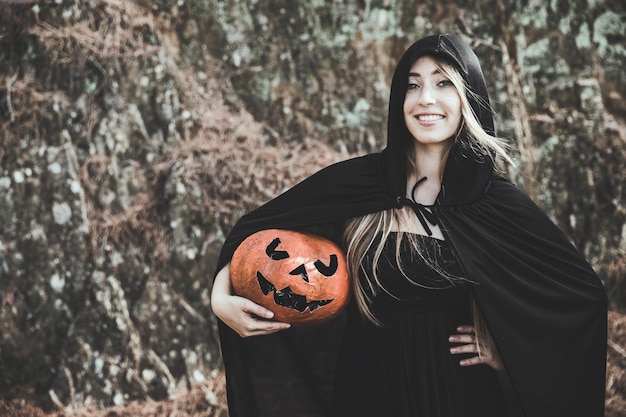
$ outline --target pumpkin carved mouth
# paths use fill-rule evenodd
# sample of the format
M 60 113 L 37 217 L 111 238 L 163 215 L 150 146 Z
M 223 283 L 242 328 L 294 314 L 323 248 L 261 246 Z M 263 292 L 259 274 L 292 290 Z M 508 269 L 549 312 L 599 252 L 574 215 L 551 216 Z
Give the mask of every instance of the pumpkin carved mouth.
M 293 292 L 290 287 L 286 287 L 278 291 L 275 286 L 264 277 L 261 272 L 257 271 L 257 279 L 262 292 L 266 296 L 271 292 L 273 292 L 274 303 L 283 307 L 294 309 L 300 312 L 304 312 L 307 308 L 312 312 L 323 306 L 328 304 L 335 299 L 318 300 L 307 302 L 305 295 L 298 294 Z

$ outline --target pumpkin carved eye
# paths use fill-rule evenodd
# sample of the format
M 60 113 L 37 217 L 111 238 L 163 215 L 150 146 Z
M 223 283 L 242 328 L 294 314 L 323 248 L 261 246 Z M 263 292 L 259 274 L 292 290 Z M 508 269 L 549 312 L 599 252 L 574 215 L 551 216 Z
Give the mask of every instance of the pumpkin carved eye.
M 329 277 L 336 273 L 339 266 L 338 259 L 336 254 L 330 254 L 330 262 L 327 267 L 322 261 L 318 259 L 314 264 L 318 271 L 324 276 Z
M 349 298 L 349 285 L 344 253 L 333 242 L 313 235 L 291 231 L 274 229 L 258 232 L 248 237 L 236 250 L 231 261 L 231 280 L 235 293 L 245 297 L 273 311 L 275 320 L 289 322 L 293 324 L 307 324 L 323 322 L 332 319 L 343 309 Z
M 278 246 L 281 242 L 279 238 L 276 238 L 272 240 L 272 242 L 267 246 L 266 251 L 266 253 L 271 259 L 276 260 L 280 260 L 285 259 L 289 257 L 289 255 L 287 251 L 282 251 L 276 250 Z

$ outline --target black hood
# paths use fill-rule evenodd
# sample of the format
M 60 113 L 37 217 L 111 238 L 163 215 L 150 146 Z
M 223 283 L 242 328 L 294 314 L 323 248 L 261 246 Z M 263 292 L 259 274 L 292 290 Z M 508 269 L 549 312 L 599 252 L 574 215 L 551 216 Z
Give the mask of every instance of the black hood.
M 399 61 L 392 79 L 388 116 L 388 130 L 387 147 L 382 153 L 383 180 L 388 193 L 398 197 L 404 197 L 406 188 L 407 168 L 406 156 L 414 140 L 408 131 L 404 122 L 403 107 L 408 85 L 409 72 L 416 59 L 426 55 L 442 60 L 450 64 L 460 72 L 467 86 L 474 94 L 468 95 L 469 102 L 484 130 L 494 135 L 494 123 L 485 81 L 478 58 L 471 48 L 458 38 L 448 34 L 440 34 L 426 37 L 415 42 L 408 48 Z M 490 158 L 479 158 L 465 147 L 462 142 L 468 139 L 463 133 L 452 148 L 444 173 L 442 191 L 439 197 L 439 203 L 447 205 L 457 205 L 473 201 L 482 195 L 488 185 L 493 169 Z

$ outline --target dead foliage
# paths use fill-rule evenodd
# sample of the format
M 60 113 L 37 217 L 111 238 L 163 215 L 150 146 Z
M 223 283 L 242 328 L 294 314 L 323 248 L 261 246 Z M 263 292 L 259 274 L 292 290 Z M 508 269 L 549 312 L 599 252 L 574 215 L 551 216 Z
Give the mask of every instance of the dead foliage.
M 220 373 L 209 383 L 196 385 L 188 390 L 181 391 L 167 400 L 161 401 L 150 400 L 139 402 L 132 402 L 128 404 L 100 409 L 84 406 L 69 406 L 57 412 L 47 413 L 35 405 L 33 399 L 16 399 L 5 401 L 0 401 L 0 415 L 7 417 L 136 417 L 229 417 L 226 405 L 225 380 L 224 374 Z

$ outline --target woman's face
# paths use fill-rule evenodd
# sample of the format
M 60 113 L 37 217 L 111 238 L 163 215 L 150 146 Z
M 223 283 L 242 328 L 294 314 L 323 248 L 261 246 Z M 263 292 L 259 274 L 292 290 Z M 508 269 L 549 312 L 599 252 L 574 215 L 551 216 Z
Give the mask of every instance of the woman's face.
M 429 147 L 443 145 L 455 134 L 461 121 L 461 101 L 458 91 L 449 79 L 439 70 L 435 60 L 428 56 L 422 56 L 412 66 L 409 73 L 408 86 L 403 108 L 406 126 L 418 144 Z

